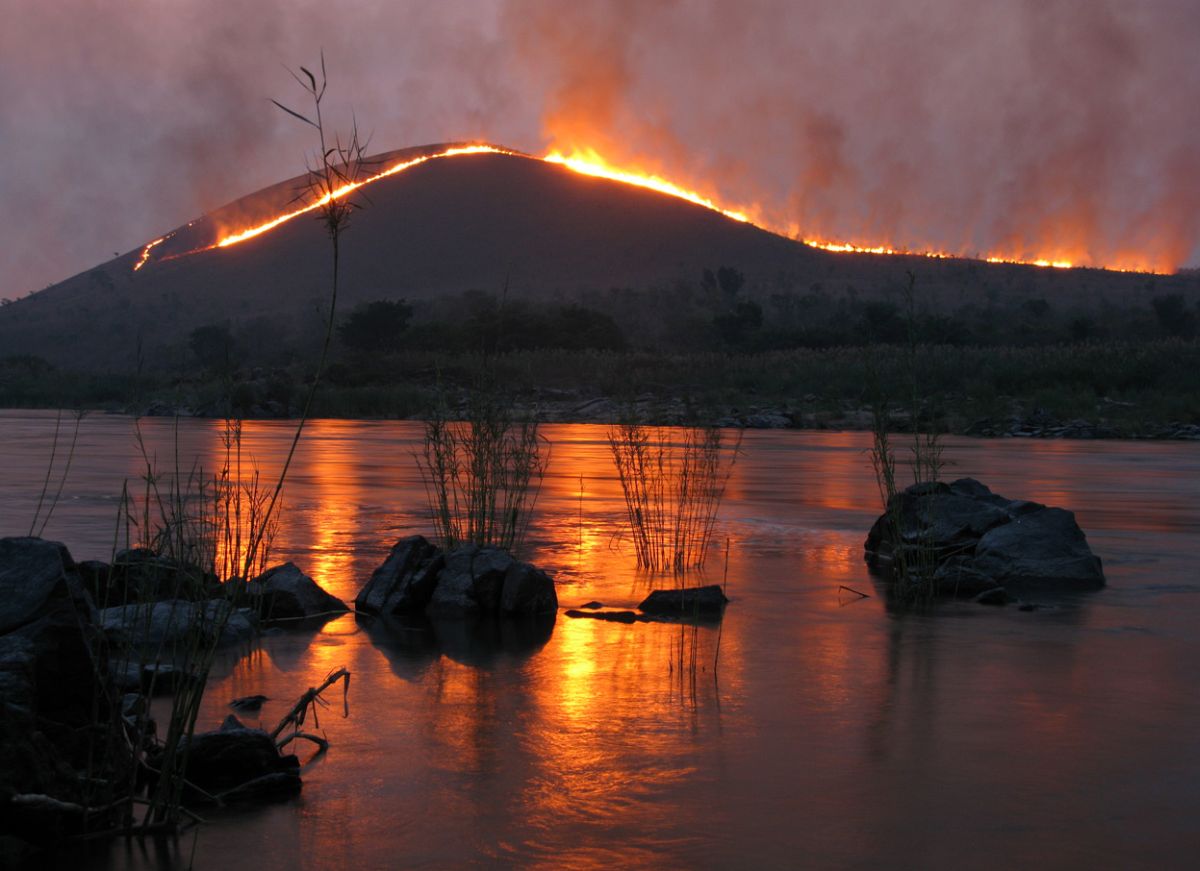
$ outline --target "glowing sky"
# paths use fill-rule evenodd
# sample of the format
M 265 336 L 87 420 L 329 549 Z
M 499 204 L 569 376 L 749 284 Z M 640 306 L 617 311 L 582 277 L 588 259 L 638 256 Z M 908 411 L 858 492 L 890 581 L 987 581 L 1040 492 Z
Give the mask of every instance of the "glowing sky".
M 611 161 L 659 172 L 727 202 L 757 204 L 774 225 L 793 225 L 805 235 L 971 253 L 1001 249 L 1015 255 L 1084 251 L 1099 262 L 1136 252 L 1172 266 L 1200 261 L 1200 19 L 1194 0 L 947 0 L 811 2 L 796 0 L 695 0 L 367 2 L 242 2 L 181 0 L 112 4 L 71 0 L 0 0 L 0 138 L 7 158 L 0 165 L 0 297 L 17 297 L 127 251 L 216 206 L 302 170 L 307 131 L 269 105 L 268 98 L 299 98 L 286 69 L 327 54 L 335 125 L 345 123 L 351 106 L 378 151 L 443 140 L 484 139 L 534 153 L 591 146 Z

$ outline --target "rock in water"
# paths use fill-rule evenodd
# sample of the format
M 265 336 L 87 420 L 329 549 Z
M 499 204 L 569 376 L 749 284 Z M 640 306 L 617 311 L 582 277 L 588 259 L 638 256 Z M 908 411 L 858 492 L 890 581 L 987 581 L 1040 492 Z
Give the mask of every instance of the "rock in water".
M 184 649 L 196 640 L 221 644 L 235 644 L 252 639 L 256 632 L 256 618 L 247 608 L 236 609 L 227 601 L 190 602 L 183 599 L 103 608 L 99 613 L 100 624 L 113 642 L 124 641 L 136 647 L 162 647 L 167 650 L 178 648 Z
M 637 606 L 644 614 L 686 617 L 696 615 L 708 617 L 720 617 L 728 600 L 719 584 L 708 586 L 670 590 L 655 590 Z
M 474 612 L 495 613 L 500 610 L 501 596 L 506 576 L 515 561 L 507 552 L 500 548 L 462 545 L 449 552 L 446 557 L 445 565 L 439 574 L 434 592 L 426 611 L 431 616 L 460 615 Z
M 344 602 L 328 593 L 293 563 L 289 562 L 269 569 L 250 583 L 259 585 L 262 596 L 261 614 L 264 621 L 281 620 L 300 620 L 349 610 Z
M 504 578 L 500 600 L 500 612 L 506 615 L 539 615 L 557 612 L 558 603 L 554 582 L 546 573 L 528 563 L 514 562 L 508 569 Z
M 556 613 L 558 604 L 553 578 L 532 565 L 518 561 L 502 548 L 469 544 L 459 546 L 445 553 L 420 535 L 399 540 L 388 557 L 355 598 L 355 609 L 361 613 L 385 616 L 422 613 L 438 618 L 483 614 L 500 614 L 508 616 L 530 616 Z
M 886 513 L 877 518 L 865 542 L 866 559 L 873 568 L 890 567 L 898 551 L 931 564 L 938 595 L 973 597 L 999 586 L 1021 593 L 1094 590 L 1105 585 L 1100 559 L 1093 554 L 1072 512 L 1028 501 L 1005 499 L 974 479 L 965 478 L 951 483 L 924 483 L 911 486 L 895 496 Z
M 1011 588 L 1034 589 L 1051 586 L 1062 589 L 1087 590 L 1102 587 L 1105 582 L 1099 558 L 1093 554 L 1072 512 L 1058 508 L 1042 508 L 1013 518 L 1011 522 L 991 529 L 979 541 L 975 549 L 972 568 Z
M 442 551 L 418 534 L 402 539 L 395 544 L 386 560 L 374 572 L 355 600 L 355 609 L 362 613 L 385 616 L 422 612 L 431 598 L 444 562 Z
M 91 770 L 96 777 L 122 778 L 131 759 L 121 751 L 105 756 L 101 767 L 94 767 L 104 727 L 119 715 L 118 696 L 108 679 L 108 666 L 95 622 L 97 612 L 65 546 L 36 538 L 0 538 L 0 838 L 14 837 L 41 845 L 61 842 L 65 833 L 77 833 L 82 816 L 80 803 L 86 801 L 77 772 Z
M 186 777 L 188 782 L 213 795 L 220 796 L 235 791 L 245 795 L 269 793 L 278 794 L 293 794 L 301 790 L 298 758 L 294 755 L 281 755 L 268 734 L 263 730 L 241 727 L 239 722 L 228 718 L 219 730 L 194 735 L 187 743 Z M 246 789 L 252 783 L 260 783 L 267 789 Z

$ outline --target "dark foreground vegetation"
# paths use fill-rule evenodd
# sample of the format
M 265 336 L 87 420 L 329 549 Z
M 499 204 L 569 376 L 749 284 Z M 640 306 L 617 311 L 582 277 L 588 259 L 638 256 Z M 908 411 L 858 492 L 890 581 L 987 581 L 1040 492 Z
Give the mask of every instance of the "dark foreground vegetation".
M 894 398 L 907 396 L 906 350 L 900 346 L 809 348 L 737 354 L 701 350 L 692 353 L 640 350 L 540 348 L 510 351 L 489 357 L 467 351 L 403 350 L 363 357 L 345 356 L 332 365 L 311 410 L 316 417 L 427 418 L 443 395 L 464 395 L 484 360 L 499 381 L 546 420 L 611 422 L 632 402 L 647 422 L 673 423 L 686 420 L 800 428 L 870 428 L 873 390 Z M 1194 434 L 1200 422 L 1200 341 L 1173 338 L 1141 342 L 1083 343 L 1034 347 L 920 346 L 915 353 L 931 406 L 945 431 L 985 435 L 1022 434 L 1158 437 Z M 103 409 L 137 413 L 270 418 L 296 416 L 308 376 L 303 366 L 252 367 L 135 374 L 80 374 L 27 356 L 0 359 L 0 407 Z M 904 412 L 892 416 L 899 429 L 908 425 Z
M 1192 437 L 1200 434 L 1200 305 L 1185 277 L 1164 288 L 1148 276 L 1144 287 L 1123 301 L 1077 292 L 1052 299 L 1036 295 L 1043 285 L 1007 284 L 957 298 L 922 290 L 922 277 L 910 272 L 908 284 L 860 294 L 852 287 L 772 288 L 750 281 L 737 269 L 724 265 L 668 287 L 585 292 L 540 299 L 477 291 L 412 300 L 381 298 L 337 310 L 332 331 L 326 315 L 293 322 L 229 319 L 193 327 L 184 341 L 157 345 L 147 336 L 144 355 L 123 347 L 110 358 L 131 363 L 75 370 L 58 354 L 0 356 L 0 407 L 100 408 L 138 413 L 260 418 L 301 416 L 327 338 L 328 358 L 310 412 L 317 417 L 427 418 L 449 396 L 451 412 L 485 373 L 543 420 L 612 422 L 633 405 L 643 423 L 687 422 L 806 428 L 869 428 L 873 409 L 882 399 L 906 410 L 889 416 L 895 429 L 911 428 L 912 388 L 918 383 L 925 405 L 917 412 L 948 432 L 1085 437 Z

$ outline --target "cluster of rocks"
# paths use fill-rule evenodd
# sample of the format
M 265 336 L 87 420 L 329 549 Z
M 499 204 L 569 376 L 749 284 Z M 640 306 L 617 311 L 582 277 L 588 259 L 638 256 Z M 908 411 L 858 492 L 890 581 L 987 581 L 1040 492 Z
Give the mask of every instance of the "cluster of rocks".
M 197 568 L 139 548 L 120 552 L 112 562 L 75 562 L 62 544 L 29 537 L 0 540 L 0 855 L 13 843 L 51 843 L 98 824 L 89 815 L 84 772 L 127 784 L 137 763 L 133 747 L 144 749 L 149 768 L 163 763 L 148 700 L 154 691 L 171 692 L 193 677 L 188 649 L 249 641 L 265 623 L 306 626 L 348 609 L 290 562 L 277 566 L 250 580 L 222 580 Z M 526 652 L 541 646 L 550 636 L 559 606 L 554 581 L 548 574 L 498 548 L 465 544 L 445 551 L 419 535 L 399 540 L 357 595 L 354 606 L 369 634 L 402 669 L 414 645 L 482 665 L 498 652 Z M 185 738 L 188 802 L 291 795 L 301 788 L 297 757 L 280 753 L 271 736 L 229 717 L 220 729 Z M 584 607 L 589 616 L 626 621 L 719 619 L 728 600 L 719 586 L 652 592 L 634 612 L 606 611 L 597 602 Z
M 1005 499 L 974 479 L 964 478 L 949 484 L 939 482 L 916 484 L 895 495 L 886 510 L 875 522 L 865 542 L 866 559 L 873 569 L 894 569 L 899 559 L 920 576 L 914 579 L 940 596 L 975 597 L 988 604 L 1000 604 L 1011 599 L 1011 592 L 1023 595 L 1094 590 L 1106 584 L 1099 558 L 1093 554 L 1072 512 L 1028 501 Z
M 122 551 L 111 563 L 75 562 L 63 544 L 28 537 L 0 539 L 0 859 L 27 844 L 55 844 L 68 834 L 105 825 L 89 811 L 84 787 L 87 777 L 128 784 L 136 745 L 153 751 L 153 721 L 148 718 L 146 693 L 153 684 L 168 691 L 189 677 L 186 651 L 196 645 L 236 643 L 251 639 L 262 622 L 314 618 L 347 608 L 289 563 L 250 581 L 223 585 L 212 575 L 143 550 Z M 194 735 L 188 757 L 188 779 L 199 786 L 213 778 L 229 779 L 206 791 L 209 795 L 287 791 L 298 783 L 294 757 L 281 756 L 266 733 L 246 729 L 218 738 Z
M 3 853 L 11 852 L 10 841 L 51 841 L 82 825 L 85 799 L 83 783 L 75 773 L 86 769 L 97 748 L 88 733 L 93 721 L 119 716 L 119 698 L 111 691 L 96 610 L 66 549 L 60 544 L 30 538 L 0 539 L 0 838 L 5 838 Z M 107 754 L 105 775 L 126 776 L 130 760 L 117 751 Z
M 530 564 L 518 561 L 502 548 L 467 544 L 445 551 L 418 535 L 402 539 L 395 544 L 386 559 L 355 598 L 355 611 L 376 616 L 424 615 L 431 618 L 461 617 L 469 615 L 498 615 L 510 617 L 534 617 L 556 613 L 558 602 L 553 580 L 545 573 Z
M 1145 437 L 1151 439 L 1200 441 L 1200 424 L 1189 424 L 1178 422 L 1171 422 L 1151 430 Z
M 219 643 L 234 643 L 253 639 L 261 623 L 302 622 L 311 624 L 348 610 L 345 603 L 321 589 L 314 580 L 290 562 L 272 568 L 248 582 L 235 578 L 223 583 L 217 577 L 194 566 L 172 560 L 143 549 L 120 551 L 111 564 L 95 561 L 83 562 L 76 568 L 93 602 L 99 605 L 98 618 L 110 641 L 140 647 L 173 647 L 188 641 L 190 633 L 220 633 Z
M 1118 438 L 1121 434 L 1117 429 L 1103 422 L 1097 422 L 1080 419 L 1064 422 L 1042 414 L 1035 414 L 1026 417 L 1014 416 L 1002 419 L 980 419 L 970 424 L 963 431 L 964 435 L 984 437 L 1094 439 Z

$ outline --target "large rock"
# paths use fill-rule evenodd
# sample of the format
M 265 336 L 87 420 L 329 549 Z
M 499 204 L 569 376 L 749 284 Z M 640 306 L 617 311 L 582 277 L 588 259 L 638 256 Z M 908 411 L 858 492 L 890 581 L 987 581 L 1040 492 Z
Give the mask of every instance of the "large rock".
M 505 577 L 516 561 L 501 548 L 463 545 L 447 553 L 445 565 L 438 576 L 432 597 L 426 610 L 430 616 L 454 616 L 477 612 L 494 613 L 499 611 Z
M 469 544 L 459 546 L 445 553 L 421 536 L 413 536 L 399 541 L 355 599 L 357 612 L 381 616 L 424 614 L 437 618 L 453 618 L 479 614 L 502 614 L 508 616 L 533 616 L 557 613 L 557 599 L 553 579 L 532 565 L 518 561 L 502 548 Z
M 0 538 L 0 687 L 4 688 L 4 702 L 20 700 L 39 717 L 72 728 L 88 723 L 103 700 L 104 687 L 99 676 L 107 671 L 98 641 L 95 610 L 64 545 L 35 538 Z
M 256 621 L 249 609 L 233 607 L 227 600 L 219 599 L 205 602 L 192 602 L 185 600 L 171 600 L 121 606 L 103 609 L 99 613 L 100 624 L 112 640 L 125 641 L 134 646 L 160 648 L 169 655 L 171 649 L 180 650 L 196 643 L 234 644 L 252 639 L 256 632 Z
M 264 621 L 287 620 L 302 620 L 325 616 L 331 613 L 349 611 L 345 603 L 325 591 L 295 565 L 289 562 L 270 569 L 252 581 L 261 591 L 261 614 Z
M 74 563 L 64 545 L 36 538 L 21 537 L 0 539 L 0 636 L 44 616 L 65 600 L 80 600 L 83 588 Z
M 907 546 L 923 546 L 937 551 L 942 556 L 949 556 L 976 542 L 986 531 L 1010 521 L 1009 501 L 992 493 L 987 487 L 972 479 L 961 479 L 951 484 L 938 482 L 917 484 L 897 494 L 888 511 L 877 519 L 869 533 L 866 546 L 868 552 L 884 558 L 890 557 L 896 544 L 893 540 L 893 513 L 898 517 L 901 544 Z
M 1050 585 L 1066 589 L 1088 590 L 1104 586 L 1104 578 L 1100 559 L 1092 553 L 1073 513 L 1059 508 L 1043 508 L 1016 517 L 1009 523 L 989 530 L 979 541 L 975 549 L 973 569 L 990 577 L 1007 588 L 1016 590 L 1029 589 Z
M 873 568 L 892 568 L 898 556 L 903 556 L 911 568 L 932 580 L 933 590 L 940 595 L 973 597 L 999 586 L 1022 593 L 1100 589 L 1105 583 L 1100 560 L 1092 553 L 1071 512 L 1029 501 L 1005 499 L 974 479 L 967 478 L 950 483 L 919 483 L 896 495 L 887 510 L 874 524 L 865 543 L 867 560 Z
M 554 582 L 546 573 L 528 563 L 514 562 L 506 571 L 501 592 L 500 610 L 503 615 L 538 615 L 553 614 L 557 612 L 558 602 Z
M 11 834 L 40 843 L 54 842 L 79 822 L 78 803 L 84 799 L 78 772 L 89 768 L 98 777 L 124 778 L 128 759 L 113 730 L 104 728 L 114 714 L 113 691 L 107 680 L 107 665 L 96 622 L 95 608 L 64 545 L 35 538 L 0 538 L 0 827 L 0 835 Z
M 374 572 L 355 600 L 356 612 L 385 616 L 422 612 L 432 597 L 439 573 L 444 565 L 444 557 L 439 549 L 420 535 L 403 538 L 394 545 L 387 559 Z

